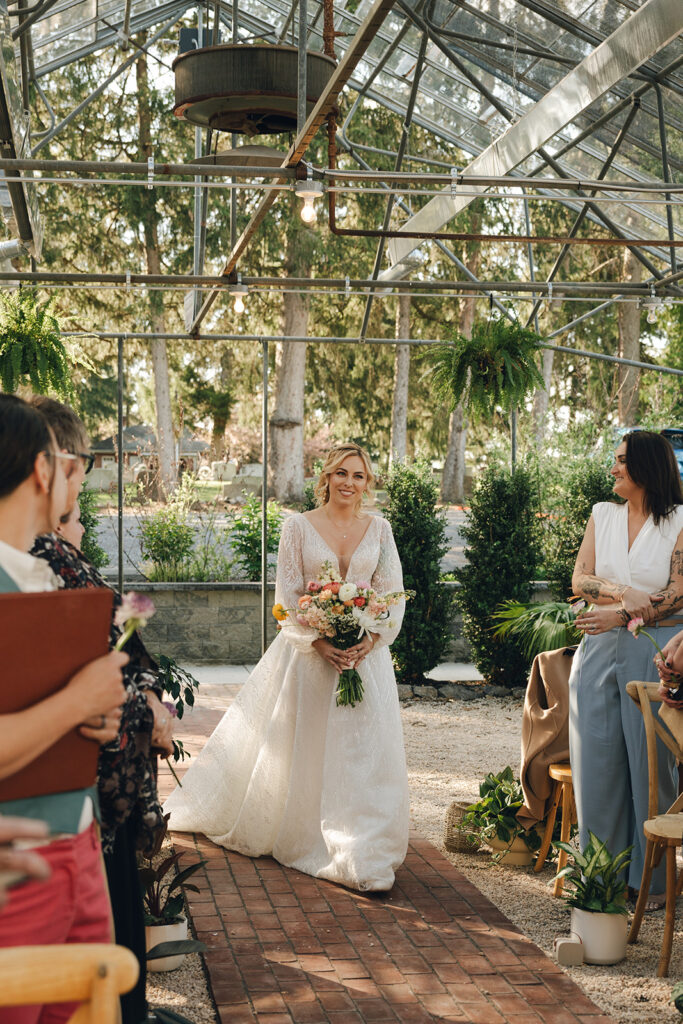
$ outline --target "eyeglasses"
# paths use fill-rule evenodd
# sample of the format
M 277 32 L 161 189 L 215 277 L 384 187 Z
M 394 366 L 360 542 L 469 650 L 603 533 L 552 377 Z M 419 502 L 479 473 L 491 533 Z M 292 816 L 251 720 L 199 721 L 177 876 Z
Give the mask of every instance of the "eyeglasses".
M 85 465 L 85 475 L 89 474 L 93 467 L 95 459 L 95 457 L 92 453 L 80 452 L 76 452 L 75 455 L 83 460 Z
M 93 467 L 95 456 L 90 453 L 77 452 L 73 453 L 60 451 L 45 451 L 46 455 L 67 460 L 74 464 L 79 459 L 83 460 L 85 464 L 85 474 L 87 475 Z M 73 465 L 67 473 L 67 477 L 71 476 L 73 469 Z

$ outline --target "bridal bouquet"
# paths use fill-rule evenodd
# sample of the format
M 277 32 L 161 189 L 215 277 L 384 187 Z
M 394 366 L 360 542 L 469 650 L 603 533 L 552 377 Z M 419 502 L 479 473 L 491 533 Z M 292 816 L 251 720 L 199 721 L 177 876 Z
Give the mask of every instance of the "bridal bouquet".
M 273 614 L 281 622 L 292 613 L 299 624 L 314 628 L 321 637 L 327 637 L 334 647 L 343 650 L 354 647 L 365 633 L 377 632 L 380 625 L 391 626 L 390 608 L 402 598 L 410 599 L 415 592 L 401 591 L 380 595 L 366 582 L 353 583 L 344 581 L 338 576 L 331 563 L 327 561 L 322 564 L 320 573 L 316 579 L 308 582 L 305 594 L 300 598 L 296 609 L 284 609 L 279 603 L 273 607 Z M 354 667 L 340 672 L 336 701 L 337 706 L 354 706 L 363 699 L 363 684 L 358 672 Z

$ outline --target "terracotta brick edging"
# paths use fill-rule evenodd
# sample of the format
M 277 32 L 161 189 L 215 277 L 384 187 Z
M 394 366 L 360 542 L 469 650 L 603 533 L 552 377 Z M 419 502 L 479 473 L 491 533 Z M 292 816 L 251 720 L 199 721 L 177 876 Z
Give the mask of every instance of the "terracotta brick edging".
M 201 892 L 187 894 L 195 934 L 209 947 L 205 960 L 220 1022 L 232 1024 L 350 1024 L 387 1021 L 420 1024 L 436 1020 L 475 1024 L 614 1024 L 559 967 L 534 944 L 428 841 L 413 833 L 408 853 L 391 892 L 364 895 L 283 867 L 271 858 L 251 859 L 216 846 L 204 837 L 175 833 L 174 846 L 196 852 L 208 863 L 194 878 Z

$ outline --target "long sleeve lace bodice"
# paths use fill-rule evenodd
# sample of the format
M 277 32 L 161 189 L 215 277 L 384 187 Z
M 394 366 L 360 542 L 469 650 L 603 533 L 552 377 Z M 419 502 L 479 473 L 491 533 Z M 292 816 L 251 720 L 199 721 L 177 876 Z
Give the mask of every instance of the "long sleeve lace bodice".
M 403 602 L 391 608 L 390 622 L 380 627 L 380 640 L 358 667 L 364 686 L 364 699 L 354 707 L 336 706 L 337 672 L 311 647 L 318 634 L 289 617 L 207 743 L 165 805 L 172 830 L 203 831 L 213 841 L 253 857 L 271 853 L 279 862 L 360 890 L 388 890 L 393 883 L 394 872 L 405 856 L 408 836 L 408 787 L 398 695 L 388 646 L 399 631 L 403 614 Z M 325 560 L 335 563 L 337 558 L 305 515 L 294 514 L 283 525 L 278 557 L 276 602 L 294 610 L 309 581 L 317 577 Z M 381 594 L 402 589 L 401 566 L 389 523 L 375 515 L 348 563 L 347 581 L 367 582 Z

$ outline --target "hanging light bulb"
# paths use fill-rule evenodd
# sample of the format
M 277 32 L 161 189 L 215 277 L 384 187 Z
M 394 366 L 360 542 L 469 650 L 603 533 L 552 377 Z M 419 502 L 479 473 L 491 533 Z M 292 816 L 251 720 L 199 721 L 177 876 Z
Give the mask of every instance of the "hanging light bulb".
M 310 177 L 305 180 L 299 181 L 295 184 L 295 194 L 302 199 L 304 204 L 300 213 L 303 222 L 307 224 L 314 224 L 317 218 L 317 211 L 314 203 L 323 196 L 323 183 L 319 181 L 315 181 Z
M 656 295 L 653 283 L 650 286 L 650 297 L 642 303 L 647 312 L 647 316 L 646 319 L 649 324 L 657 323 L 659 307 L 663 304 L 663 300 Z
M 230 287 L 230 293 L 234 298 L 234 303 L 233 307 L 235 314 L 240 315 L 245 312 L 245 307 L 244 298 L 248 293 L 248 287 L 242 283 L 242 278 L 241 273 L 237 273 L 237 282 Z
M 647 316 L 647 322 L 651 324 L 656 323 L 657 319 L 657 307 L 653 305 L 649 305 Z

